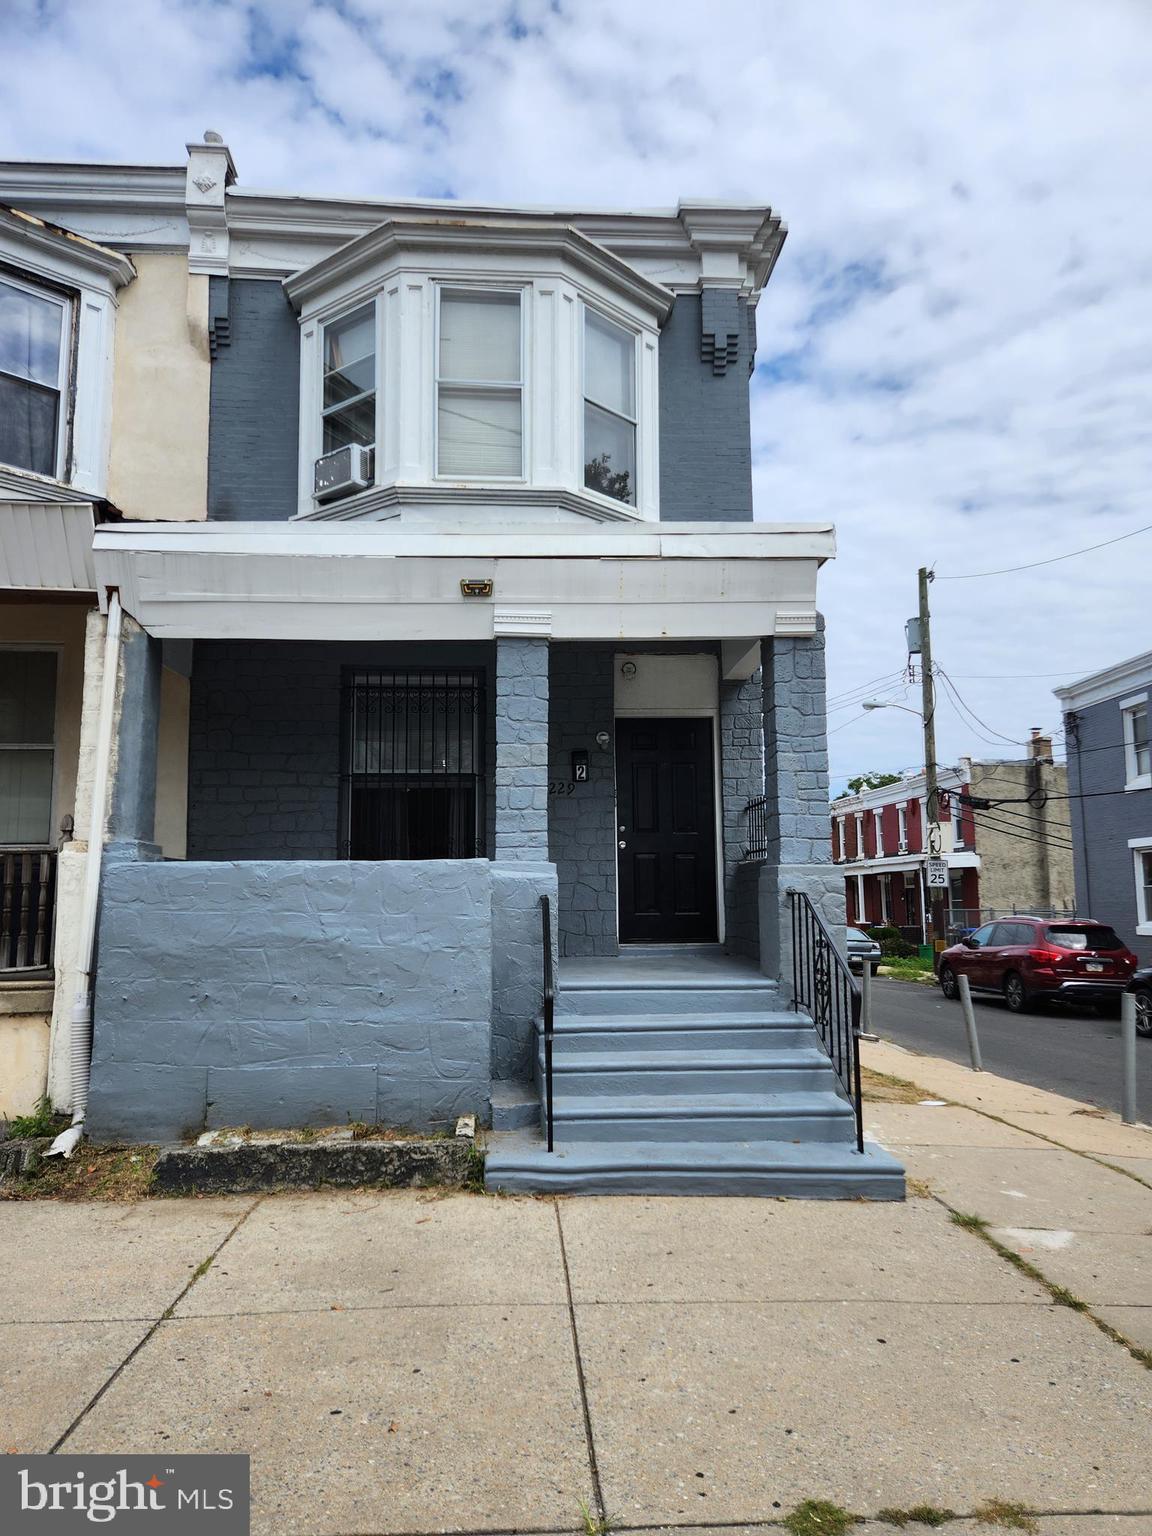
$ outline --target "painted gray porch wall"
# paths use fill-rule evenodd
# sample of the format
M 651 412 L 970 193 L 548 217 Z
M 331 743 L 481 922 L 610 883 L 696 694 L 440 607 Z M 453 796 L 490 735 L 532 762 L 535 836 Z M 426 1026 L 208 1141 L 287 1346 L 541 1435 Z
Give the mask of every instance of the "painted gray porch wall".
M 750 891 L 742 860 L 748 837 L 748 823 L 745 808 L 750 800 L 764 794 L 763 673 L 759 670 L 744 682 L 720 682 L 719 693 L 722 829 L 726 947 L 732 952 L 756 957 L 760 949 L 754 892 Z
M 821 616 L 816 636 L 765 640 L 762 645 L 764 710 L 766 858 L 759 871 L 760 960 L 763 972 L 780 978 L 784 995 L 792 997 L 789 888 L 807 893 L 833 934 L 842 935 L 846 919 L 842 876 L 833 865 L 827 829 L 829 783 L 826 724 L 826 680 L 824 622 Z
M 589 751 L 589 780 L 550 798 L 550 854 L 557 871 L 559 911 L 559 954 L 569 956 L 618 954 L 616 903 L 617 868 L 614 741 L 614 647 L 557 643 L 550 646 L 551 710 L 549 733 L 549 777 L 558 787 L 572 782 L 571 752 L 580 748 Z M 606 730 L 612 738 L 606 751 L 596 745 L 596 734 Z
M 297 509 L 300 339 L 298 321 L 278 281 L 212 277 L 210 283 L 212 317 L 226 316 L 229 324 L 223 334 L 217 319 L 211 369 L 208 480 L 208 517 L 215 520 L 287 520 Z
M 490 728 L 494 684 L 492 645 L 267 643 L 197 642 L 194 649 L 190 714 L 188 857 L 192 859 L 324 859 L 338 856 L 341 679 L 343 666 L 476 667 L 486 670 Z M 488 804 L 488 834 L 491 838 L 492 805 Z
M 157 755 L 161 691 L 162 643 L 145 632 L 131 617 L 124 615 L 119 668 L 117 709 L 111 770 L 112 788 L 108 824 L 108 846 L 111 857 L 159 857 L 161 851 L 154 841 L 157 780 Z
M 751 520 L 753 516 L 749 384 L 755 353 L 755 309 L 732 291 L 707 289 L 702 295 L 679 295 L 660 334 L 659 357 L 660 422 L 660 516 L 663 521 Z M 709 336 L 733 338 L 722 367 L 704 341 L 706 321 Z
M 532 1081 L 534 1056 L 534 1021 L 542 1006 L 543 954 L 540 897 L 546 894 L 551 900 L 553 960 L 557 950 L 557 877 L 554 865 L 519 861 L 492 864 L 492 1079 Z
M 103 882 L 89 1130 L 94 1139 L 163 1140 L 219 1125 L 285 1126 L 363 1120 L 426 1129 L 446 1128 L 463 1112 L 487 1118 L 489 1103 L 492 913 L 492 874 L 486 860 L 372 863 L 126 863 L 109 866 Z
M 495 854 L 498 859 L 536 863 L 548 860 L 548 765 L 549 673 L 548 642 L 546 638 L 511 636 L 496 640 L 496 693 L 494 717 L 495 755 Z
M 1138 934 L 1134 868 L 1129 838 L 1152 837 L 1152 790 L 1124 791 L 1126 772 L 1120 700 L 1152 689 L 1152 675 L 1142 682 L 1130 682 L 1116 697 L 1077 710 L 1077 725 L 1068 727 L 1068 794 L 1089 798 L 1071 800 L 1071 810 L 1077 909 L 1112 926 L 1144 964 L 1152 963 L 1152 938 Z

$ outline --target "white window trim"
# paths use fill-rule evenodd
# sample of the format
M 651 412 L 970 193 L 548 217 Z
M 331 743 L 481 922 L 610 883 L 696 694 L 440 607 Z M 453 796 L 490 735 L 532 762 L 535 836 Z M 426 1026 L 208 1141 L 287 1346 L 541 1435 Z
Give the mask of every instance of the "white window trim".
M 641 333 L 635 326 L 625 322 L 617 315 L 607 313 L 604 308 L 582 299 L 579 308 L 579 388 L 577 401 L 578 415 L 578 474 L 582 493 L 613 509 L 624 508 L 634 515 L 642 504 L 642 479 L 644 471 L 641 459 Z M 585 355 L 588 317 L 589 312 L 633 337 L 633 389 L 634 417 L 628 417 L 596 402 L 591 402 L 596 408 L 631 424 L 635 434 L 634 445 L 635 475 L 634 500 L 630 503 L 621 501 L 588 487 L 584 483 L 584 467 L 586 463 L 585 420 L 587 403 Z
M 483 242 L 456 250 L 449 231 L 444 250 L 420 248 L 417 261 L 401 247 L 321 285 L 315 275 L 285 281 L 290 295 L 301 302 L 300 450 L 296 520 L 387 516 L 410 501 L 414 506 L 475 504 L 478 494 L 506 492 L 508 508 L 541 506 L 541 495 L 555 495 L 561 508 L 600 520 L 654 522 L 659 519 L 659 318 L 625 277 L 618 286 L 609 276 L 587 271 L 557 248 L 532 254 L 528 261 L 485 250 Z M 441 477 L 435 472 L 439 289 L 521 292 L 523 477 Z M 377 311 L 377 431 L 374 486 L 355 495 L 322 504 L 313 496 L 313 468 L 319 454 L 324 325 L 373 301 Z M 583 305 L 636 336 L 636 505 L 631 505 L 585 488 L 583 472 Z
M 1128 844 L 1132 857 L 1137 922 L 1136 931 L 1139 936 L 1152 936 L 1152 911 L 1147 908 L 1144 899 L 1144 889 L 1140 864 L 1140 854 L 1152 851 L 1152 836 L 1129 839 Z
M 483 283 L 454 280 L 449 276 L 432 280 L 435 310 L 432 362 L 433 393 L 432 452 L 432 478 L 437 484 L 460 485 L 477 483 L 496 485 L 525 485 L 528 481 L 528 467 L 532 461 L 530 434 L 530 393 L 528 377 L 530 304 L 525 302 L 526 285 L 522 283 Z M 521 412 L 521 471 L 519 475 L 507 476 L 473 474 L 465 478 L 441 473 L 439 465 L 439 406 L 441 385 L 446 382 L 451 387 L 519 391 Z M 444 295 L 466 294 L 470 292 L 487 295 L 499 294 L 514 295 L 519 299 L 520 323 L 519 339 L 520 364 L 518 381 L 443 381 L 440 374 L 441 303 Z
M 898 823 L 898 852 L 902 854 L 908 852 L 908 826 L 907 803 L 897 805 Z
M 51 851 L 58 845 L 53 840 L 58 825 L 60 758 L 59 746 L 61 703 L 61 669 L 65 646 L 57 643 L 33 643 L 0 643 L 0 653 L 20 652 L 25 653 L 50 653 L 55 655 L 57 663 L 55 680 L 56 694 L 53 722 L 53 738 L 51 743 L 10 743 L 0 747 L 0 752 L 26 750 L 51 750 L 53 755 L 49 819 L 49 841 L 33 845 L 25 841 L 13 842 L 0 842 L 0 850 Z
M 375 346 L 373 386 L 375 409 L 375 437 L 372 447 L 375 458 L 379 458 L 382 410 L 381 406 L 380 307 L 377 299 L 343 306 L 325 317 L 318 329 L 318 388 L 316 420 L 313 424 L 315 449 L 313 462 L 323 454 L 324 414 L 323 393 L 326 345 L 326 330 L 361 310 L 373 309 Z M 313 482 L 309 476 L 309 492 Z
M 76 308 L 75 298 L 15 274 L 5 268 L 0 268 L 0 281 L 45 302 L 51 303 L 62 311 L 60 342 L 56 388 L 59 399 L 54 460 L 51 475 L 61 481 L 66 475 L 73 408 L 73 386 L 72 369 Z M 25 466 L 4 464 L 8 468 L 27 473 L 40 473 Z M 18 375 L 6 374 L 5 376 L 23 382 Z
M 864 811 L 854 811 L 856 850 L 855 858 L 862 861 L 865 857 L 863 827 Z
M 836 862 L 845 862 L 845 823 L 843 817 L 833 817 L 833 826 L 835 837 L 835 845 L 834 858 Z
M 876 850 L 876 857 L 881 858 L 885 857 L 883 829 L 883 814 L 882 809 L 873 809 Z
M 1152 770 L 1142 774 L 1138 772 L 1135 751 L 1135 734 L 1133 728 L 1133 714 L 1141 707 L 1148 711 L 1149 694 L 1145 692 L 1121 700 L 1119 704 L 1122 724 L 1125 768 L 1125 791 L 1152 789 Z M 1152 724 L 1152 712 L 1147 716 Z

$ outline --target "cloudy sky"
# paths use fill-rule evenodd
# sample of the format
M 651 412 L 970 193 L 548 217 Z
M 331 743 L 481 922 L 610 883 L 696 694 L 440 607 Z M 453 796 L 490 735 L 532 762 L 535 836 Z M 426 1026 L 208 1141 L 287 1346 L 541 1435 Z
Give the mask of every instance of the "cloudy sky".
M 752 393 L 758 518 L 836 518 L 841 554 L 822 582 L 830 636 L 834 787 L 856 771 L 916 764 L 919 722 L 892 710 L 863 715 L 853 700 L 874 695 L 903 699 L 903 620 L 914 611 L 917 566 L 932 565 L 936 654 L 976 722 L 945 697 L 938 711 L 941 757 L 1010 754 L 1032 727 L 1059 723 L 1052 686 L 1152 646 L 1152 532 L 1078 559 L 984 580 L 943 580 L 1038 561 L 1152 525 L 1152 7 L 1144 0 L 710 0 L 418 0 L 0 0 L 6 69 L 0 91 L 0 143 L 6 156 L 175 163 L 207 126 L 227 137 L 245 185 L 311 191 L 651 206 L 689 195 L 766 200 L 784 216 L 791 234 L 759 312 L 760 352 Z

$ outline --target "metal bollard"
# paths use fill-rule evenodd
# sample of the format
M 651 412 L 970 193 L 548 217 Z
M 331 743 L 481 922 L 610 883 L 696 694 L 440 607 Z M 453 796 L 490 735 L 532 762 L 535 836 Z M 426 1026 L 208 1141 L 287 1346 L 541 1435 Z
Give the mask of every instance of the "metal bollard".
M 1121 1003 L 1122 1083 L 1122 1121 L 1127 1124 L 1137 1123 L 1136 1028 L 1135 994 L 1123 993 Z
M 872 1036 L 872 964 L 866 957 L 863 962 L 861 974 L 861 1016 L 860 1027 L 861 1033 L 867 1036 Z
M 966 1027 L 972 1070 L 978 1072 L 983 1070 L 976 1023 L 969 982 L 967 975 L 961 975 L 958 979 L 960 996 Z

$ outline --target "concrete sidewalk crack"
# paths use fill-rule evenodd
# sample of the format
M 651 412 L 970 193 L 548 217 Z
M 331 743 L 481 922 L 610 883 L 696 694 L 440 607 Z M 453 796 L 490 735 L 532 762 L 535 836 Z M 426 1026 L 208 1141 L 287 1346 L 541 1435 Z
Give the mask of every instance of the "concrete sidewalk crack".
M 143 1336 L 113 1371 L 49 1449 L 48 1454 L 57 1454 L 124 1371 L 154 1336 L 162 1324 L 172 1318 L 176 1308 L 210 1267 L 220 1253 L 265 1197 L 256 1198 L 248 1209 L 244 1211 L 212 1252 L 197 1266 L 181 1290 L 160 1316 L 152 1323 Z
M 553 1202 L 566 1295 L 575 1364 L 582 1409 L 590 1475 L 598 1522 L 602 1529 L 608 1529 L 608 1516 L 604 1501 L 598 1465 L 576 1316 L 559 1201 L 554 1198 Z

